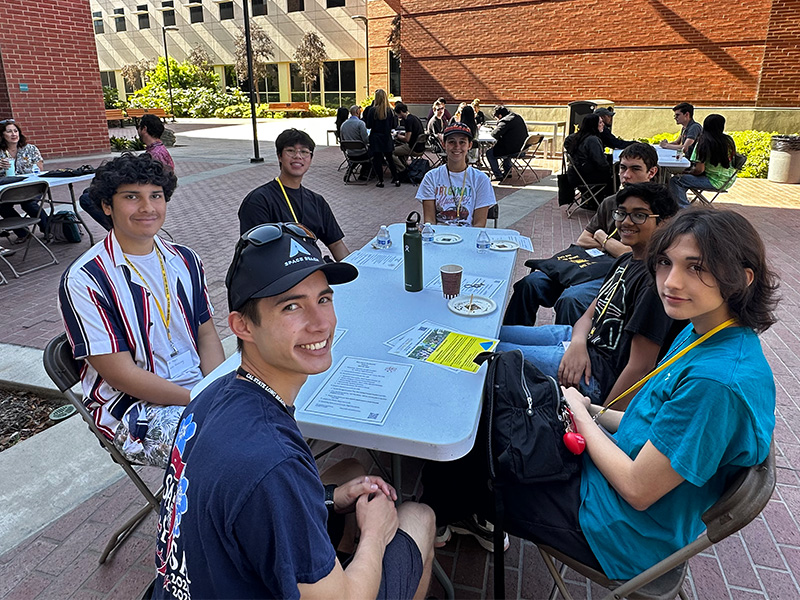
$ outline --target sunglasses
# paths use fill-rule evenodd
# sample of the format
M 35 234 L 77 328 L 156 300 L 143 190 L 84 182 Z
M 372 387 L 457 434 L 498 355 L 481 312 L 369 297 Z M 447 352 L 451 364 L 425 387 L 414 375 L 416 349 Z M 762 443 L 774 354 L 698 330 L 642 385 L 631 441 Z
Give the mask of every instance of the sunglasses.
M 8 119 L 0 120 L 0 126 L 8 124 L 15 123 L 15 119 L 11 118 L 13 119 Z
M 631 221 L 635 224 L 640 225 L 645 223 L 650 218 L 656 218 L 661 215 L 639 212 L 629 213 L 622 209 L 615 209 L 612 214 L 612 216 L 615 221 L 624 222 L 626 218 L 630 217 Z
M 308 240 L 312 243 L 316 243 L 317 239 L 316 235 L 302 224 L 294 222 L 287 223 L 274 223 L 264 224 L 253 228 L 242 235 L 238 241 L 232 263 L 235 266 L 229 272 L 226 278 L 226 284 L 229 288 L 234 273 L 238 267 L 243 251 L 249 246 L 262 246 L 282 238 L 285 233 Z

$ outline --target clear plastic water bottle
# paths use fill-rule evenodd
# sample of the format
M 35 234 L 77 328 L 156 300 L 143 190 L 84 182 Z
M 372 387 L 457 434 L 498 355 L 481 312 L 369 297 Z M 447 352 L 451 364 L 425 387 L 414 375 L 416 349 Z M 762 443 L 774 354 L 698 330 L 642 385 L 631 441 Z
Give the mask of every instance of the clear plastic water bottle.
M 422 232 L 422 239 L 423 243 L 428 243 L 433 241 L 434 235 L 434 230 L 430 224 L 431 223 L 425 223 Z
M 392 245 L 392 241 L 387 226 L 382 225 L 376 237 L 376 246 L 380 249 L 389 249 Z
M 39 168 L 38 164 L 34 164 L 32 168 L 32 175 L 35 177 L 39 177 L 41 172 L 40 168 Z
M 486 253 L 490 247 L 491 243 L 489 236 L 485 230 L 481 230 L 477 238 L 476 246 L 478 253 Z

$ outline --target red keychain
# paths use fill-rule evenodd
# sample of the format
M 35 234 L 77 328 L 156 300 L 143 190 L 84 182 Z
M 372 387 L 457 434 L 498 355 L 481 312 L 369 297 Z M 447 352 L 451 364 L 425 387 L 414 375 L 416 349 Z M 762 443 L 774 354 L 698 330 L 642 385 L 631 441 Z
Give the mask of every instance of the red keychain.
M 563 437 L 563 441 L 567 449 L 572 453 L 579 456 L 585 449 L 586 442 L 584 437 L 576 431 L 573 415 L 570 409 L 566 406 L 564 407 L 565 417 L 565 426 L 566 432 Z

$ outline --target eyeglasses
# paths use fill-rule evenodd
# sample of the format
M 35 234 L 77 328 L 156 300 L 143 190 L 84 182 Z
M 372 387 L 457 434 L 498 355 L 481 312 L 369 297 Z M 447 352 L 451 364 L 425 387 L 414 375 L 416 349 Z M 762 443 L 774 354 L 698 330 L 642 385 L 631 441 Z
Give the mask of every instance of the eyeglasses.
M 283 152 L 290 157 L 301 157 L 305 159 L 310 158 L 313 154 L 313 152 L 307 149 L 284 148 Z
M 308 240 L 312 243 L 316 243 L 317 239 L 316 235 L 302 224 L 294 222 L 287 223 L 269 223 L 254 227 L 242 235 L 237 243 L 232 263 L 232 267 L 229 271 L 226 278 L 226 285 L 229 289 L 234 274 L 238 267 L 243 251 L 250 245 L 257 246 L 261 246 L 277 240 L 281 239 L 285 233 Z
M 660 216 L 656 214 L 650 214 L 642 212 L 636 212 L 628 213 L 623 209 L 618 209 L 613 210 L 612 216 L 615 221 L 624 222 L 626 218 L 630 217 L 630 220 L 635 224 L 640 225 L 645 223 L 648 218 L 656 218 Z

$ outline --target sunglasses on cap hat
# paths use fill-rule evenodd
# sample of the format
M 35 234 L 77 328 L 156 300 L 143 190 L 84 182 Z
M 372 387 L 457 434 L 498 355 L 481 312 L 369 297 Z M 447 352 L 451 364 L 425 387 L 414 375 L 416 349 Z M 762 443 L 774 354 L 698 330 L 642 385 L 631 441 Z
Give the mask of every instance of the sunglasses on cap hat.
M 11 118 L 9 119 L 0 120 L 0 125 L 7 125 L 5 124 L 15 123 L 15 119 Z

